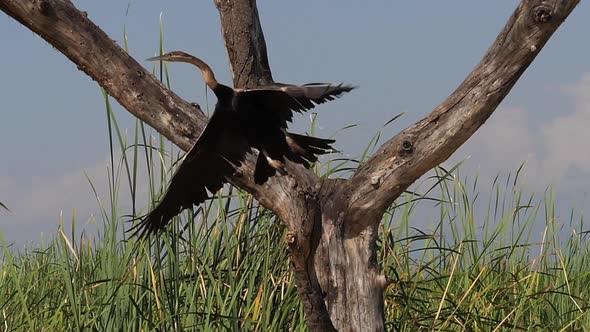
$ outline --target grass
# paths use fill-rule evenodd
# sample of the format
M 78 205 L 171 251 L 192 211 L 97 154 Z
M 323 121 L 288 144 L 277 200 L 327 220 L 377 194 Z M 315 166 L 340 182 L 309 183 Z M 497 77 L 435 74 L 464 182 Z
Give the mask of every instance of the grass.
M 71 220 L 71 232 L 66 234 L 63 219 L 57 235 L 47 243 L 41 241 L 38 247 L 14 251 L 0 234 L 0 331 L 109 331 L 113 330 L 136 331 L 220 331 L 305 331 L 304 313 L 296 292 L 283 241 L 285 230 L 274 215 L 260 206 L 247 193 L 228 187 L 204 204 L 181 214 L 177 223 L 151 246 L 125 237 L 123 211 L 144 211 L 144 201 L 137 202 L 142 182 L 154 198 L 169 178 L 168 167 L 177 161 L 177 153 L 159 138 L 154 140 L 139 121 L 130 138 L 121 132 L 110 107 L 109 97 L 105 95 L 112 161 L 108 171 L 109 197 L 105 204 L 98 200 L 101 212 L 96 233 L 88 229 L 78 232 L 76 216 Z M 438 168 L 418 187 L 402 196 L 384 217 L 379 240 L 379 259 L 391 284 L 385 292 L 385 309 L 388 328 L 395 331 L 560 331 L 585 330 L 589 328 L 590 278 L 587 267 L 590 257 L 583 220 L 574 218 L 573 212 L 565 223 L 556 217 L 554 196 L 549 190 L 539 196 L 526 196 L 519 186 L 519 169 L 514 176 L 497 177 L 485 191 L 490 198 L 485 202 L 479 192 L 478 177 L 461 179 L 458 165 L 450 170 Z M 348 172 L 356 162 L 327 162 L 316 170 L 330 174 L 341 173 L 337 166 Z M 126 153 L 116 158 L 117 147 Z
M 555 196 L 548 190 L 538 199 L 533 195 L 527 197 L 518 185 L 518 174 L 511 183 L 508 175 L 504 187 L 497 177 L 488 191 L 490 198 L 486 205 L 478 202 L 477 181 L 470 182 L 439 168 L 433 176 L 437 180 L 440 192 L 436 221 L 429 232 L 417 229 L 411 231 L 413 209 L 412 195 L 406 195 L 404 205 L 393 212 L 383 225 L 381 241 L 381 257 L 386 270 L 393 281 L 386 294 L 386 311 L 393 330 L 408 331 L 424 330 L 435 331 L 563 331 L 586 330 L 590 328 L 590 319 L 588 315 L 590 274 L 586 266 L 590 255 L 583 219 L 575 220 L 572 212 L 567 223 L 560 221 L 555 212 Z M 538 240 L 534 237 L 540 230 L 542 235 Z M 481 204 L 487 209 L 476 208 Z

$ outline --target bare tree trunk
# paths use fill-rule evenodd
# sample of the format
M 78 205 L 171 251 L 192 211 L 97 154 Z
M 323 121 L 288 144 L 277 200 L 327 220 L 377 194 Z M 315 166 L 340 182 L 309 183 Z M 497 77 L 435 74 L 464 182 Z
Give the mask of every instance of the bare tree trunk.
M 388 283 L 378 267 L 375 248 L 379 225 L 386 210 L 404 190 L 426 172 L 444 161 L 455 151 L 486 121 L 559 26 L 580 0 L 523 0 L 480 63 L 451 96 L 426 117 L 386 142 L 350 180 L 334 179 L 322 180 L 301 166 L 289 164 L 289 174 L 272 178 L 262 186 L 254 184 L 252 179 L 254 160 L 252 156 L 230 181 L 253 194 L 261 204 L 275 212 L 288 227 L 287 244 L 290 250 L 298 291 L 305 309 L 307 323 L 311 331 L 384 331 L 383 292 Z M 203 114 L 164 87 L 68 1 L 50 0 L 0 0 L 0 9 L 44 38 L 102 86 L 130 112 L 156 129 L 184 150 L 189 148 L 206 122 Z M 255 0 L 215 1 L 220 13 L 224 37 L 236 87 L 265 85 L 273 83 Z
M 383 292 L 388 283 L 376 261 L 376 242 L 381 219 L 386 210 L 405 189 L 426 172 L 444 161 L 480 127 L 504 98 L 553 33 L 574 8 L 578 1 L 555 1 L 551 4 L 540 1 L 522 1 L 481 62 L 454 93 L 428 116 L 385 143 L 373 157 L 349 180 L 319 180 L 314 178 L 315 186 L 303 189 L 308 200 L 299 198 L 299 204 L 286 215 L 280 215 L 291 231 L 289 240 L 299 293 L 304 301 L 308 323 L 311 331 L 326 331 L 335 327 L 338 331 L 384 331 Z M 239 86 L 253 82 L 265 82 L 259 73 L 270 73 L 263 37 L 254 0 L 240 0 L 225 2 L 217 0 L 216 4 L 219 8 L 224 36 L 234 75 L 234 83 Z M 328 324 L 323 308 L 318 307 L 318 295 L 322 295 L 332 326 Z M 310 177 L 294 176 L 293 183 L 310 182 Z M 244 69 L 243 63 L 257 63 L 256 70 Z M 240 53 L 232 49 L 232 45 L 239 45 Z M 245 30 L 254 32 L 245 35 Z M 241 18 L 236 19 L 236 11 Z

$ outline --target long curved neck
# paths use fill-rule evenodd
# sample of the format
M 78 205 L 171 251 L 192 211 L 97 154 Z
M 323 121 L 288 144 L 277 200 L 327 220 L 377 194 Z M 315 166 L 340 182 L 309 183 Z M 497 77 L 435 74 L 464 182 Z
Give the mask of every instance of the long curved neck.
M 205 62 L 198 58 L 193 56 L 191 56 L 186 58 L 187 62 L 188 62 L 197 66 L 201 71 L 205 82 L 206 82 L 207 86 L 213 90 L 217 88 L 219 84 L 215 78 L 215 76 L 213 72 L 209 66 Z

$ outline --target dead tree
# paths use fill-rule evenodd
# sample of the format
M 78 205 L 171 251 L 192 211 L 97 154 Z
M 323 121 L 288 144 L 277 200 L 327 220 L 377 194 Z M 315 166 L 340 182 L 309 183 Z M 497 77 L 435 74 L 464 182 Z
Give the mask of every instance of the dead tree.
M 482 60 L 457 89 L 427 116 L 389 140 L 349 179 L 320 179 L 302 166 L 290 165 L 289 175 L 273 177 L 263 185 L 256 185 L 252 177 L 255 156 L 249 156 L 247 161 L 231 179 L 232 184 L 249 192 L 264 206 L 274 211 L 288 228 L 286 244 L 289 248 L 299 295 L 303 303 L 309 328 L 313 331 L 384 331 L 383 292 L 387 282 L 376 262 L 375 244 L 381 219 L 386 210 L 401 193 L 422 175 L 445 160 L 465 142 L 489 117 L 560 25 L 580 0 L 522 0 Z M 0 9 L 45 39 L 103 87 L 126 109 L 161 133 L 186 152 L 208 121 L 205 115 L 164 87 L 160 82 L 113 41 L 68 0 L 0 0 Z M 273 83 L 255 0 L 214 1 L 220 13 L 223 33 L 236 87 L 251 87 Z

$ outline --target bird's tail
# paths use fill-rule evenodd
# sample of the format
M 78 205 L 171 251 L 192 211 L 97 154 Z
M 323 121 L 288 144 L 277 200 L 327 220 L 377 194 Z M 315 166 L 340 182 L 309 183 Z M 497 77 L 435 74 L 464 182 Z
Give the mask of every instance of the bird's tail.
M 319 138 L 291 133 L 287 133 L 286 136 L 287 143 L 292 151 L 298 156 L 303 158 L 307 161 L 312 163 L 317 161 L 319 155 L 330 153 L 336 151 L 331 145 L 336 140 Z M 310 164 L 304 163 L 307 168 Z
M 255 183 L 260 184 L 265 182 L 270 177 L 277 173 L 275 172 L 284 173 L 284 158 L 288 159 L 296 163 L 303 164 L 306 168 L 310 168 L 310 163 L 314 163 L 318 160 L 318 156 L 336 151 L 331 145 L 336 141 L 329 139 L 325 139 L 291 133 L 286 133 L 285 137 L 289 150 L 279 149 L 262 149 L 259 153 L 254 173 Z

